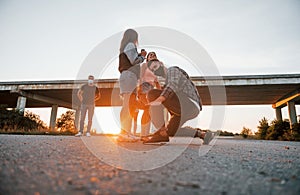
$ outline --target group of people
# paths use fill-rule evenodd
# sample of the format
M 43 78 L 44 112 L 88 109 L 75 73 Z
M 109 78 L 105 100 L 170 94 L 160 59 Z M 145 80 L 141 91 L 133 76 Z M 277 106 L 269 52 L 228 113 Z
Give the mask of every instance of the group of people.
M 134 141 L 137 139 L 131 133 L 132 122 L 135 117 L 136 109 L 143 108 L 145 116 L 142 117 L 142 127 L 149 129 L 150 120 L 158 130 L 154 134 L 141 138 L 145 144 L 149 143 L 168 142 L 170 136 L 174 136 L 181 128 L 184 123 L 198 116 L 202 108 L 202 102 L 196 87 L 184 70 L 176 66 L 166 68 L 163 63 L 159 60 L 154 52 L 149 52 L 149 54 L 143 49 L 139 54 L 137 50 L 138 40 L 138 34 L 134 29 L 129 29 L 124 32 L 119 51 L 119 70 L 121 74 L 119 79 L 120 85 L 120 94 L 123 99 L 123 103 L 120 115 L 121 127 L 121 132 L 118 138 L 119 141 Z M 207 142 L 212 139 L 212 134 L 194 131 L 194 136 L 202 138 Z M 166 108 L 170 114 L 170 119 L 167 123 L 164 120 L 163 108 Z M 162 89 L 158 83 L 157 76 L 161 77 L 165 79 L 164 87 Z M 142 130 L 142 137 L 145 131 Z
M 119 81 L 120 85 L 120 94 L 123 101 L 120 115 L 121 131 L 117 139 L 119 141 L 133 142 L 141 139 L 144 144 L 148 144 L 165 142 L 169 142 L 169 136 L 175 136 L 177 132 L 192 130 L 190 135 L 204 139 L 204 143 L 208 144 L 213 135 L 209 132 L 198 131 L 191 129 L 182 128 L 183 124 L 189 120 L 196 118 L 202 109 L 202 102 L 196 87 L 186 72 L 179 67 L 174 66 L 167 68 L 157 57 L 156 52 L 148 52 L 143 49 L 139 53 L 137 49 L 138 41 L 138 33 L 132 29 L 128 29 L 124 32 L 119 51 L 119 67 L 120 77 Z M 80 130 L 76 136 L 81 136 L 83 132 L 82 126 L 85 118 L 86 110 L 89 110 L 89 119 L 87 131 L 88 135 L 91 127 L 91 118 L 93 114 L 93 110 L 88 106 L 82 106 L 81 111 Z M 90 98 L 100 98 L 99 89 L 89 81 L 88 87 L 82 88 L 77 95 L 84 105 L 84 94 L 85 88 L 89 89 L 93 92 Z M 135 136 L 137 124 L 137 117 L 139 110 L 143 110 L 143 115 L 141 119 L 141 138 Z M 165 121 L 164 109 L 166 109 L 170 115 L 169 121 Z M 157 129 L 153 134 L 149 134 L 151 123 Z M 161 87 L 157 77 L 164 79 L 164 86 Z M 133 133 L 131 133 L 133 121 L 134 122 Z

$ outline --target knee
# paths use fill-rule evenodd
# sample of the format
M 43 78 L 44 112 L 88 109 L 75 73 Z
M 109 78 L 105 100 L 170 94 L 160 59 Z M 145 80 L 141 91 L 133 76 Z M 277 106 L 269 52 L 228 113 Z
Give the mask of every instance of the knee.
M 153 101 L 159 97 L 162 91 L 162 90 L 157 89 L 153 89 L 149 91 L 147 95 L 147 98 L 149 102 Z

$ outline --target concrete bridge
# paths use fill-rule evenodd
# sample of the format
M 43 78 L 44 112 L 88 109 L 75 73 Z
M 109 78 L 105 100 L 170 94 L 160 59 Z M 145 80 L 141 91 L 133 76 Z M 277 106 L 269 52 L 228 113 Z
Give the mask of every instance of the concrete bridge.
M 278 120 L 282 120 L 281 108 L 288 106 L 289 116 L 291 124 L 297 123 L 297 117 L 295 105 L 300 103 L 300 74 L 281 74 L 279 75 L 255 75 L 233 76 L 225 76 L 191 77 L 199 92 L 204 105 L 257 105 L 268 104 L 273 106 Z M 0 105 L 5 107 L 16 108 L 22 112 L 24 111 L 25 107 L 29 108 L 42 107 L 52 107 L 49 126 L 52 130 L 55 126 L 56 117 L 58 107 L 63 107 L 78 110 L 78 101 L 76 94 L 81 85 L 87 82 L 86 80 L 57 80 L 55 81 L 29 81 L 7 82 L 0 82 Z M 102 98 L 96 102 L 96 106 L 120 106 L 122 102 L 119 96 L 119 85 L 117 79 L 101 79 L 96 81 L 97 85 L 101 90 Z M 76 121 L 78 118 L 78 112 L 76 112 Z

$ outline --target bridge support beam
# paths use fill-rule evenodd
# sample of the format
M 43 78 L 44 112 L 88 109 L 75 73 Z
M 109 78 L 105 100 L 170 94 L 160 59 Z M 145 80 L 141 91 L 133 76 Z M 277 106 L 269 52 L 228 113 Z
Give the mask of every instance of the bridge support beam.
M 288 94 L 279 100 L 279 101 L 272 105 L 273 108 L 276 109 L 276 116 L 277 120 L 282 120 L 281 108 L 288 106 L 288 110 L 289 116 L 290 126 L 292 127 L 293 124 L 297 123 L 297 117 L 295 105 L 300 99 L 300 92 L 299 90 L 295 90 L 297 91 L 294 91 L 289 94 Z
M 52 132 L 55 128 L 56 124 L 57 113 L 58 109 L 58 105 L 52 105 L 51 114 L 50 119 L 49 128 Z
M 290 122 L 291 128 L 293 124 L 297 123 L 297 118 L 295 106 L 295 102 L 291 101 L 287 103 L 288 107 L 289 116 L 290 120 Z
M 19 95 L 17 102 L 17 107 L 16 108 L 20 114 L 24 115 L 24 113 L 26 105 L 26 97 L 20 96 Z
M 281 108 L 275 108 L 276 113 L 276 117 L 277 121 L 282 121 L 282 113 Z

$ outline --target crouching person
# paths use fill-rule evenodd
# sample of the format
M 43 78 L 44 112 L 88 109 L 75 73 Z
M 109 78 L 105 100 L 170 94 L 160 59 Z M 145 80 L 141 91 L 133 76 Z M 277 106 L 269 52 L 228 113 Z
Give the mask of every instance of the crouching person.
M 145 144 L 152 143 L 169 142 L 169 136 L 174 136 L 178 130 L 182 127 L 183 124 L 189 120 L 196 118 L 202 109 L 202 102 L 196 87 L 189 77 L 189 76 L 185 71 L 178 67 L 172 66 L 174 67 L 166 68 L 162 63 L 157 60 L 152 60 L 147 63 L 148 67 L 155 75 L 163 77 L 166 79 L 165 84 L 163 90 L 158 89 L 154 89 L 149 92 L 147 97 L 149 102 L 149 106 L 155 106 L 163 104 L 163 106 L 167 109 L 171 116 L 166 126 L 164 126 L 157 130 L 149 140 L 144 141 Z M 199 137 L 204 139 L 205 135 L 201 132 L 193 131 L 194 137 Z M 206 140 L 211 140 L 212 134 L 210 133 L 206 135 Z

